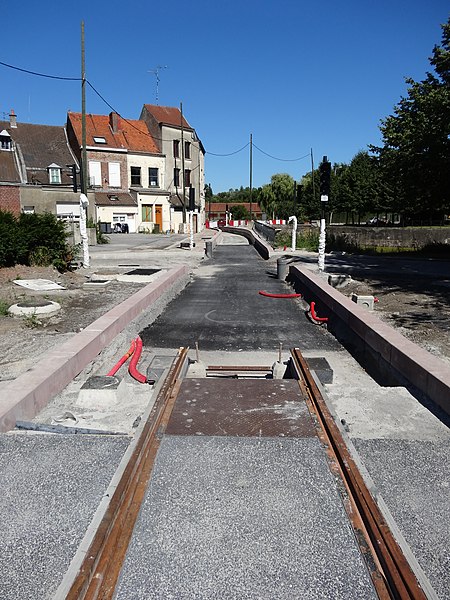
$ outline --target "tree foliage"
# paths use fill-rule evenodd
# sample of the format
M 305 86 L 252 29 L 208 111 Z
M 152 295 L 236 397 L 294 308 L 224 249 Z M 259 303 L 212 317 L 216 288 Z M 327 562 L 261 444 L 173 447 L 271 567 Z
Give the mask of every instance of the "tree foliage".
M 67 243 L 67 233 L 64 223 L 51 213 L 37 214 L 22 214 L 17 218 L 10 212 L 0 210 L 0 267 L 8 267 L 16 264 L 49 266 L 53 265 L 62 271 L 68 269 L 74 256 L 75 249 L 70 247 Z
M 382 120 L 380 128 L 383 140 L 383 147 L 372 147 L 378 157 L 381 171 L 386 188 L 391 192 L 395 209 L 411 214 L 450 212 L 450 19 L 443 27 L 442 45 L 434 47 L 430 62 L 436 73 L 427 73 L 425 80 L 417 82 L 410 78 L 406 79 L 407 87 L 407 97 L 401 99 L 394 109 L 394 114 Z

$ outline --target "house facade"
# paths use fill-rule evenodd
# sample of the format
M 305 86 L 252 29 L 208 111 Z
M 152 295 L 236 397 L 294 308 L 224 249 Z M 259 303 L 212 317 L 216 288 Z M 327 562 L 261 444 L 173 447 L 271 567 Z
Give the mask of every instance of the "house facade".
M 165 174 L 164 189 L 169 193 L 169 209 L 172 215 L 172 230 L 186 232 L 188 228 L 188 220 L 187 216 L 190 205 L 194 207 L 193 222 L 194 232 L 200 231 L 203 227 L 205 222 L 205 201 L 204 188 L 205 184 L 204 169 L 204 159 L 205 151 L 202 144 L 195 131 L 189 124 L 178 108 L 145 104 L 141 112 L 140 119 L 145 122 L 156 143 L 165 159 Z
M 88 216 L 105 226 L 103 231 L 108 233 L 120 225 L 123 230 L 131 232 L 178 231 L 188 232 L 189 199 L 194 208 L 193 229 L 197 233 L 204 225 L 204 149 L 194 130 L 184 118 L 181 123 L 181 112 L 176 108 L 144 105 L 140 120 L 125 119 L 113 111 L 108 115 L 86 114 L 87 195 L 89 200 Z M 68 112 L 65 127 L 18 123 L 12 110 L 9 121 L 0 122 L 0 207 L 15 213 L 48 211 L 73 222 L 79 221 L 80 171 L 82 152 L 82 113 Z M 75 175 L 78 187 L 76 193 L 73 188 Z
M 37 213 L 51 212 L 64 219 L 79 220 L 79 194 L 73 191 L 73 164 L 76 170 L 78 164 L 70 147 L 64 127 L 33 124 L 18 122 L 15 113 L 11 111 L 9 122 L 0 121 L 0 208 L 12 212 L 17 215 L 22 212 Z

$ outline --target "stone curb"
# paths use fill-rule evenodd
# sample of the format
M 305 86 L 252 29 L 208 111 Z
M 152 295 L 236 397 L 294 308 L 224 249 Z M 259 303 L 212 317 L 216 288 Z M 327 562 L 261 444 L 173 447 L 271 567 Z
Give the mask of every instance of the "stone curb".
M 65 343 L 49 351 L 46 356 L 33 367 L 15 379 L 3 386 L 0 395 L 0 432 L 5 432 L 14 428 L 17 420 L 28 420 L 34 418 L 43 407 L 47 405 L 50 399 L 65 388 L 127 325 L 154 302 L 180 279 L 188 274 L 188 266 L 182 265 L 167 272 L 112 309 Z

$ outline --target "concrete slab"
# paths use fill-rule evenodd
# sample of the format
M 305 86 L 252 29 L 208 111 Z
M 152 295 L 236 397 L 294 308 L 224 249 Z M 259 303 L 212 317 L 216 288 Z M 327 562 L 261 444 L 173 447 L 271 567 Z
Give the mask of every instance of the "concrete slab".
M 164 436 L 150 483 L 121 576 L 116 596 L 117 600 L 173 597 L 187 599 L 251 598 L 355 600 L 376 598 L 373 588 L 346 516 L 323 450 L 317 438 L 293 439 Z
M 441 599 L 448 598 L 450 587 L 450 562 L 449 551 L 450 529 L 450 439 L 431 442 L 415 441 L 402 439 L 390 440 L 373 439 L 369 440 L 354 439 L 354 443 L 371 476 L 401 531 L 437 595 Z
M 70 436 L 46 434 L 9 433 L 0 435 L 0 467 L 2 492 L 0 496 L 0 596 L 1 600 L 25 600 L 52 598 L 85 532 L 130 440 L 129 437 L 77 435 Z

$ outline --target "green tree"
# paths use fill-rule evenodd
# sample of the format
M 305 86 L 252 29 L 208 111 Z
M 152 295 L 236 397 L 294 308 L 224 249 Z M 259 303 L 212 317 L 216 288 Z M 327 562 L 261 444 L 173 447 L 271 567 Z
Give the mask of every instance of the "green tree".
M 238 204 L 238 205 L 231 206 L 230 209 L 232 215 L 232 219 L 235 220 L 241 220 L 248 219 L 250 215 L 249 212 L 246 207 L 242 204 Z
M 394 114 L 382 120 L 380 127 L 383 139 L 383 147 L 370 147 L 377 153 L 385 188 L 393 197 L 393 209 L 411 214 L 450 212 L 450 19 L 442 27 L 443 33 L 441 46 L 435 46 L 430 61 L 436 74 L 428 73 L 423 81 L 417 82 L 410 78 L 405 80 L 408 86 L 406 98 L 402 98 L 394 109 Z
M 289 174 L 274 174 L 271 178 L 271 183 L 264 186 L 261 191 L 261 206 L 271 217 L 280 218 L 287 218 L 292 215 L 294 215 L 297 208 L 294 196 L 294 180 Z

